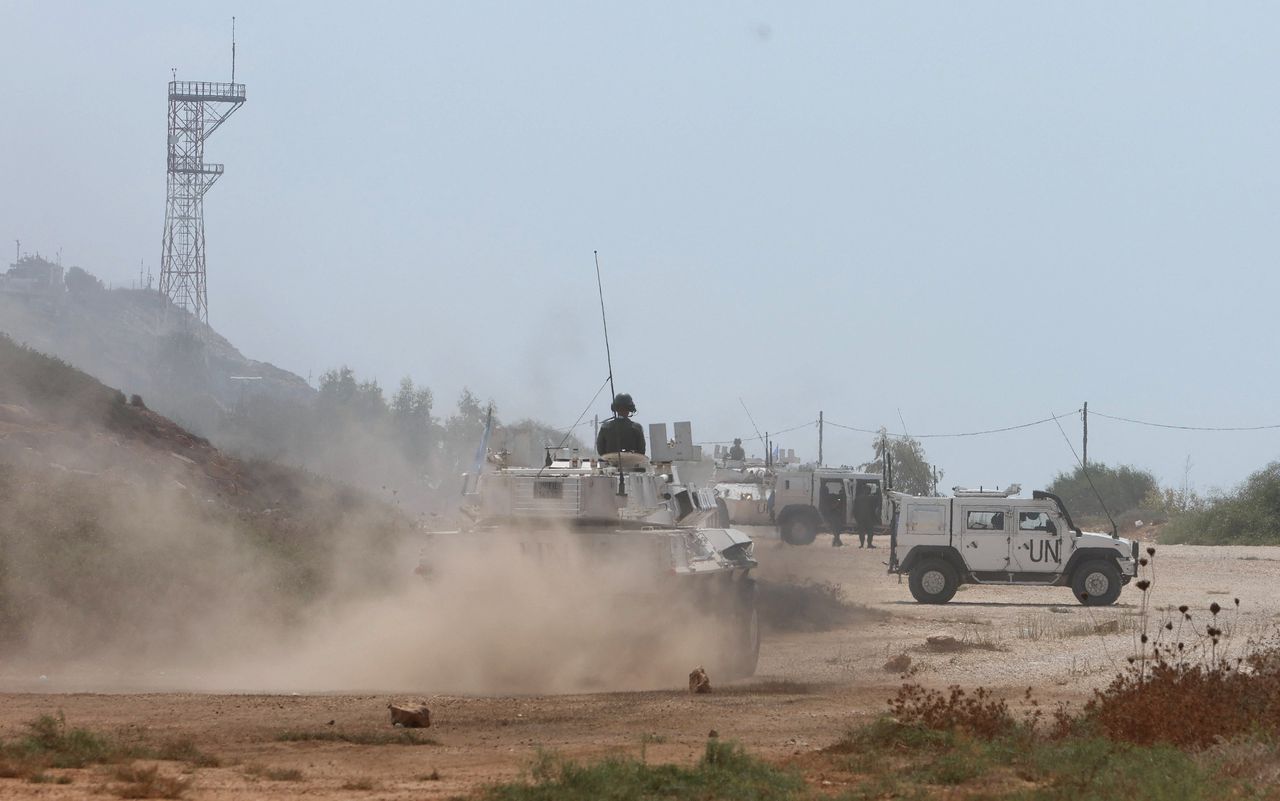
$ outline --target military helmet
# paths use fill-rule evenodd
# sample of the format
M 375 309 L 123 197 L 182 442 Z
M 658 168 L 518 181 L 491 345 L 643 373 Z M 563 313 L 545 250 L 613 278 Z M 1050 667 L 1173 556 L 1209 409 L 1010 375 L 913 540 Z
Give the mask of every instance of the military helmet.
M 618 393 L 614 399 L 610 407 L 613 412 L 618 413 L 624 412 L 636 413 L 636 407 L 631 395 L 626 393 Z

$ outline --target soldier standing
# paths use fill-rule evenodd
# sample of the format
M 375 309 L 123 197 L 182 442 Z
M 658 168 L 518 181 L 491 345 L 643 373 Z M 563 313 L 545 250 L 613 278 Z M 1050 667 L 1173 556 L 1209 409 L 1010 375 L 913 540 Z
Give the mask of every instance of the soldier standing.
M 596 441 L 596 450 L 599 455 L 628 452 L 642 455 L 646 453 L 644 432 L 642 426 L 629 418 L 637 411 L 632 396 L 626 393 L 618 393 L 610 406 L 615 415 L 601 424 Z

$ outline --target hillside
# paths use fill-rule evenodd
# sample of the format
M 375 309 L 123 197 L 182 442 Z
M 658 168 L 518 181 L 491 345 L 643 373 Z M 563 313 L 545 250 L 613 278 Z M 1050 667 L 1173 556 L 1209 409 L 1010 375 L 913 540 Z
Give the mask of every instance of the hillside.
M 413 527 L 404 514 L 364 493 L 289 467 L 233 458 L 173 422 L 75 368 L 0 336 L 0 647 L 34 661 L 108 654 L 128 663 L 159 650 L 199 659 L 226 647 L 274 638 L 321 603 L 375 595 L 409 574 L 411 565 L 398 550 Z
M 248 394 L 289 402 L 311 403 L 316 391 L 301 377 L 270 364 L 249 359 L 213 329 L 196 323 L 192 317 L 154 291 L 106 288 L 96 277 L 78 267 L 69 268 L 64 278 L 61 267 L 28 255 L 0 276 L 0 333 L 61 359 L 109 384 L 146 397 L 159 411 L 207 434 L 216 425 L 219 413 L 231 409 Z M 251 383 L 232 377 L 253 377 Z
M 465 388 L 452 410 L 440 408 L 430 388 L 406 378 L 387 392 L 376 380 L 358 376 L 346 365 L 322 373 L 316 390 L 296 374 L 244 357 L 230 342 L 151 291 L 106 288 L 92 275 L 74 266 L 67 271 L 38 257 L 25 257 L 0 276 L 0 333 L 54 356 L 131 395 L 139 395 L 151 409 L 236 456 L 298 466 L 396 499 L 420 512 L 453 513 L 460 474 L 470 468 L 491 406 Z M 579 441 L 533 419 L 505 425 L 495 414 L 492 448 L 506 451 L 519 464 L 541 464 L 548 444 L 583 447 Z

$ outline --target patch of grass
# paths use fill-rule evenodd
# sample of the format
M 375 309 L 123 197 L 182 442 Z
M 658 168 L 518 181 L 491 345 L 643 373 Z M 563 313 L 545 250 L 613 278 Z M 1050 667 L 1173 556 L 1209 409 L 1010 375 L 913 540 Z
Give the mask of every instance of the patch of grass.
M 287 742 L 324 741 L 343 742 L 361 745 L 418 745 L 427 746 L 440 745 L 439 741 L 419 734 L 413 730 L 401 729 L 393 732 L 346 732 L 329 730 L 317 731 L 284 731 L 275 736 L 276 741 Z
M 378 788 L 378 784 L 373 779 L 366 777 L 362 777 L 350 780 L 341 785 L 340 789 L 351 791 L 372 791 Z
M 27 733 L 16 740 L 3 746 L 4 754 L 13 762 L 30 764 L 43 768 L 82 768 L 88 765 L 114 762 L 135 755 L 139 749 L 128 747 L 110 737 L 84 729 L 69 728 L 63 715 L 44 715 L 26 724 Z
M 815 684 L 784 679 L 763 680 L 752 683 L 722 687 L 716 691 L 721 695 L 805 695 L 812 694 L 816 691 Z
M 158 766 L 141 767 L 134 765 L 121 765 L 114 773 L 114 777 L 120 784 L 112 785 L 108 788 L 111 793 L 121 798 L 130 799 L 172 799 L 179 798 L 190 788 L 191 780 L 160 774 Z
M 416 777 L 418 781 L 441 781 L 441 775 L 437 769 L 433 769 L 431 773 Z
M 218 757 L 200 750 L 191 737 L 181 737 L 163 742 L 155 751 L 154 757 L 161 760 L 184 762 L 196 767 L 207 768 L 220 767 L 222 763 Z
M 302 781 L 304 777 L 301 769 L 291 768 L 279 768 L 263 765 L 259 763 L 253 763 L 246 766 L 244 770 L 245 774 L 252 777 L 282 782 L 289 781 Z
M 1018 620 L 1016 634 L 1018 638 L 1034 641 L 1055 640 L 1119 633 L 1123 630 L 1130 632 L 1136 631 L 1141 623 L 1140 617 L 1113 617 L 1107 620 L 1083 622 L 1073 622 L 1069 617 L 1064 619 L 1061 615 L 1038 613 L 1031 613 Z
M 529 781 L 497 785 L 484 790 L 481 797 L 487 801 L 598 801 L 602 799 L 649 799 L 692 798 L 701 801 L 737 801 L 742 798 L 757 801 L 787 801 L 809 797 L 804 782 L 799 775 L 776 767 L 748 755 L 737 744 L 710 739 L 707 744 L 702 760 L 693 767 L 673 765 L 648 765 L 632 759 L 613 758 L 585 766 L 547 753 L 540 754 L 534 763 Z
M 842 740 L 824 751 L 834 768 L 858 774 L 857 784 L 840 799 L 902 797 L 939 797 L 935 788 L 955 788 L 960 797 L 1060 801 L 1131 801 L 1137 797 L 1193 801 L 1230 797 L 1239 784 L 1206 766 L 1198 756 L 1167 746 L 1134 746 L 1087 734 L 1054 739 L 1036 735 L 1026 723 L 992 738 L 973 736 L 957 730 L 936 730 L 884 718 L 849 732 Z

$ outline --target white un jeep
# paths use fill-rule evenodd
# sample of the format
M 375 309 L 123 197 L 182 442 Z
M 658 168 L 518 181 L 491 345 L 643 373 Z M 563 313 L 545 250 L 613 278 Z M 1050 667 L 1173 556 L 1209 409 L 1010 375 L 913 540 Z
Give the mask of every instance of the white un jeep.
M 919 497 L 889 492 L 894 508 L 891 528 L 889 573 L 908 574 L 911 595 L 921 603 L 943 604 L 952 599 L 960 583 L 1071 587 L 1075 597 L 1085 605 L 1110 605 L 1116 601 L 1123 586 L 1137 574 L 1138 543 L 1118 536 L 1085 532 L 1076 527 L 1061 500 L 1051 493 L 1035 491 L 1030 500 L 1011 497 L 1021 490 L 1017 485 L 999 492 L 954 488 L 954 497 Z

